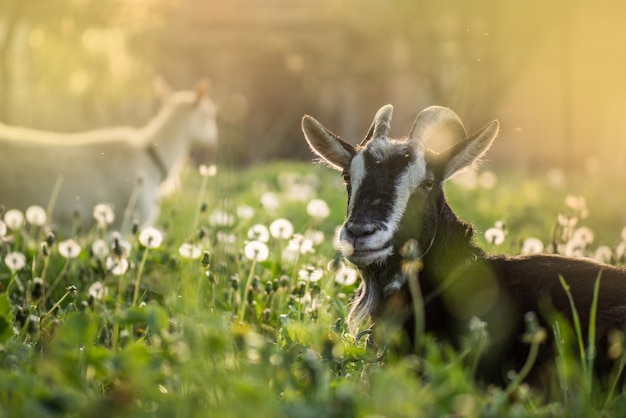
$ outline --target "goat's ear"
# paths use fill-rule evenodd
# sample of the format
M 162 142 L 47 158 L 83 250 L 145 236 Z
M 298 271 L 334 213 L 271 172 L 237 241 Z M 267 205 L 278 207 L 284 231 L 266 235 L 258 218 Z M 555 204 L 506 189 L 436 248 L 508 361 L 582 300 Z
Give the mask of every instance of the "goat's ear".
M 332 167 L 336 169 L 341 170 L 348 166 L 355 152 L 354 147 L 344 141 L 338 136 L 328 130 L 312 117 L 307 115 L 302 118 L 302 129 L 306 140 L 314 153 L 318 155 Z
M 203 98 L 208 96 L 211 86 L 210 81 L 207 79 L 201 79 L 197 84 L 195 90 L 196 94 L 196 98 L 195 103 L 198 104 Z
M 499 130 L 499 122 L 495 119 L 473 135 L 463 140 L 441 153 L 440 157 L 443 162 L 443 179 L 446 180 L 461 170 L 478 162 L 485 154 L 490 147 Z

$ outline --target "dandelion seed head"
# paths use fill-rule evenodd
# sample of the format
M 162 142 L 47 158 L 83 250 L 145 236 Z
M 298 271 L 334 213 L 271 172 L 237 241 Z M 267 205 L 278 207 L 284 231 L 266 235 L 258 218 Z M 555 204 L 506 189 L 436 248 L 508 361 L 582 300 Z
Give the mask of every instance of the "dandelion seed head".
M 24 216 L 20 210 L 14 209 L 9 209 L 4 215 L 4 222 L 8 228 L 14 231 L 20 229 L 24 222 Z
M 569 228 L 573 227 L 577 224 L 578 220 L 577 217 L 571 216 L 565 214 L 559 213 L 557 216 L 557 221 L 560 226 L 565 228 Z
M 157 229 L 151 226 L 146 226 L 148 227 L 143 228 L 140 233 L 138 238 L 140 243 L 145 247 L 152 249 L 158 248 L 161 244 L 163 240 L 163 236 L 161 232 Z
M 270 236 L 270 231 L 265 225 L 261 224 L 255 224 L 249 228 L 247 235 L 249 239 L 255 241 L 264 242 L 264 243 L 268 241 Z
M 294 232 L 294 228 L 291 222 L 284 218 L 278 218 L 271 223 L 269 229 L 272 236 L 277 239 L 290 239 Z
M 544 248 L 543 242 L 537 238 L 531 237 L 524 240 L 521 252 L 524 255 L 538 254 L 543 252 Z
M 592 243 L 594 239 L 594 234 L 593 232 L 590 228 L 582 226 L 575 230 L 572 236 L 572 239 L 577 240 L 579 240 L 587 244 L 587 245 Z
M 322 231 L 316 230 L 306 230 L 304 234 L 305 238 L 311 240 L 314 245 L 321 245 L 324 241 L 324 234 Z
M 72 239 L 68 239 L 58 243 L 58 251 L 63 257 L 67 259 L 71 259 L 75 258 L 79 255 L 81 250 L 81 246 L 77 242 Z
M 219 227 L 226 227 L 234 225 L 234 216 L 225 211 L 221 209 L 215 209 L 209 216 L 209 222 L 212 226 Z
M 485 238 L 487 242 L 493 245 L 501 245 L 504 241 L 505 237 L 505 233 L 502 229 L 495 227 L 493 227 L 488 229 L 485 233 Z
M 277 209 L 280 204 L 278 196 L 275 193 L 271 192 L 265 192 L 261 197 L 260 202 L 261 200 L 261 205 L 265 208 L 267 212 L 272 213 Z
M 219 230 L 216 236 L 218 242 L 225 244 L 234 244 L 236 241 L 236 234 L 224 232 Z
M 621 238 L 623 242 L 626 242 L 626 227 L 624 227 L 621 232 Z M 0 237 L 2 234 L 0 229 L 0 231 Z
M 330 210 L 327 204 L 324 200 L 320 199 L 312 199 L 307 205 L 306 209 L 308 214 L 312 217 L 316 219 L 323 219 L 327 218 L 330 214 Z
M 99 258 L 104 259 L 109 253 L 109 247 L 107 243 L 102 239 L 96 239 L 92 244 L 91 248 L 93 255 L 97 258 Z
M 93 216 L 99 226 L 102 227 L 112 224 L 115 218 L 115 214 L 111 205 L 104 203 L 100 203 L 95 205 L 93 209 Z
M 122 275 L 128 270 L 129 266 L 129 261 L 124 257 L 108 257 L 106 261 L 106 265 L 107 271 L 111 272 L 112 274 L 117 276 Z
M 237 207 L 236 212 L 237 216 L 242 219 L 251 219 L 254 215 L 254 210 L 251 206 L 247 205 L 241 205 Z
M 299 270 L 298 275 L 301 279 L 308 281 L 313 283 L 318 281 L 322 278 L 324 273 L 323 270 L 316 268 L 312 266 L 305 266 Z
M 19 252 L 9 252 L 5 257 L 4 261 L 6 265 L 13 273 L 24 268 L 26 265 L 26 256 Z
M 244 253 L 247 259 L 258 262 L 263 262 L 268 258 L 269 254 L 269 250 L 266 244 L 258 241 L 249 241 L 244 248 Z
M 567 242 L 563 251 L 565 256 L 571 257 L 575 257 L 577 258 L 585 256 L 585 250 L 587 246 L 586 242 L 580 239 L 572 239 Z
M 6 235 L 7 231 L 7 227 L 4 221 L 0 220 L 0 238 Z
M 596 250 L 593 258 L 597 261 L 604 263 L 609 263 L 612 261 L 613 255 L 613 251 L 609 247 L 605 245 L 600 245 Z
M 202 249 L 199 247 L 195 245 L 188 243 L 183 243 L 179 248 L 179 253 L 182 257 L 190 259 L 196 259 L 200 257 L 202 253 Z
M 217 166 L 213 164 L 208 166 L 203 164 L 199 166 L 199 172 L 201 176 L 206 177 L 212 177 L 216 175 L 217 173 Z
M 94 282 L 88 289 L 88 295 L 92 297 L 96 300 L 103 300 L 108 293 L 108 288 L 104 286 L 102 282 L 98 281 Z
M 42 206 L 34 205 L 27 208 L 25 212 L 25 217 L 29 224 L 36 226 L 44 226 L 47 220 L 47 215 L 45 210 Z
M 357 280 L 358 275 L 356 269 L 348 267 L 344 267 L 335 274 L 335 282 L 341 285 L 346 286 L 351 286 L 355 284 Z

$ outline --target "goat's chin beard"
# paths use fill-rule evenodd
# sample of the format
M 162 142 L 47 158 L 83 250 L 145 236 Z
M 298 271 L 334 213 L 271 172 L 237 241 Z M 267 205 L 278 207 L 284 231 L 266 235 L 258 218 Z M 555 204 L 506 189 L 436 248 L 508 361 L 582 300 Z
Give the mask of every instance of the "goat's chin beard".
M 376 264 L 382 264 L 392 255 L 394 250 L 392 245 L 388 245 L 384 247 L 376 249 L 352 250 L 349 254 L 344 250 L 344 255 L 349 261 L 360 268 Z

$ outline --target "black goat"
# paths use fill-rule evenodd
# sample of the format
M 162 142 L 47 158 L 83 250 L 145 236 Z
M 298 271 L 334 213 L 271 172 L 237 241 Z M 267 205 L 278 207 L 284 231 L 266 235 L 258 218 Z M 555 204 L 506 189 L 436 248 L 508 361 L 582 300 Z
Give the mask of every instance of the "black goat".
M 402 251 L 407 242 L 413 242 L 421 254 L 422 269 L 419 273 L 419 289 L 423 298 L 424 330 L 458 347 L 471 318 L 478 317 L 486 322 L 492 342 L 487 355 L 483 355 L 478 373 L 486 381 L 505 383 L 507 371 L 521 368 L 529 347 L 520 341 L 525 328 L 524 317 L 528 311 L 543 314 L 550 309 L 572 319 L 569 300 L 558 276 L 563 277 L 569 286 L 582 327 L 586 334 L 596 279 L 601 274 L 596 322 L 597 338 L 604 338 L 611 329 L 621 329 L 626 322 L 626 270 L 586 260 L 550 255 L 521 256 L 488 255 L 473 242 L 473 227 L 458 218 L 448 204 L 443 191 L 444 182 L 460 170 L 477 162 L 487 151 L 498 132 L 499 121 L 492 122 L 468 138 L 459 117 L 448 108 L 430 107 L 419 113 L 407 138 L 388 139 L 392 109 L 389 104 L 380 109 L 364 140 L 356 147 L 345 142 L 308 115 L 303 118 L 302 125 L 306 139 L 314 152 L 334 168 L 342 171 L 348 194 L 347 216 L 341 232 L 342 249 L 346 257 L 360 269 L 363 279 L 355 297 L 348 320 L 353 331 L 366 320 L 380 322 L 392 312 L 395 321 L 401 324 L 410 342 L 415 340 L 415 319 L 410 278 Z M 427 149 L 425 143 L 434 133 L 446 135 L 456 143 L 444 152 L 437 153 Z

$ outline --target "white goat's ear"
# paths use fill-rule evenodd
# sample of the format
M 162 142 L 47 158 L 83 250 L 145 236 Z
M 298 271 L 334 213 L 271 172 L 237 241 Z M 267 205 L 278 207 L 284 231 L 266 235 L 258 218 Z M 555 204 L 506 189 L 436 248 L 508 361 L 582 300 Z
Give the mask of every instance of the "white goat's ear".
M 443 174 L 443 179 L 446 180 L 461 170 L 478 162 L 485 154 L 490 147 L 499 130 L 499 122 L 495 119 L 473 135 L 463 140 L 451 147 L 441 153 L 440 157 L 444 163 Z
M 307 115 L 302 118 L 302 129 L 306 140 L 314 153 L 318 155 L 332 167 L 336 169 L 341 170 L 348 166 L 355 152 L 354 147 L 341 139 L 341 138 L 325 128 L 316 120 L 312 117 Z
M 198 104 L 205 97 L 207 97 L 210 91 L 211 85 L 209 80 L 207 79 L 201 79 L 196 85 L 195 91 L 196 93 L 196 98 L 195 103 Z

